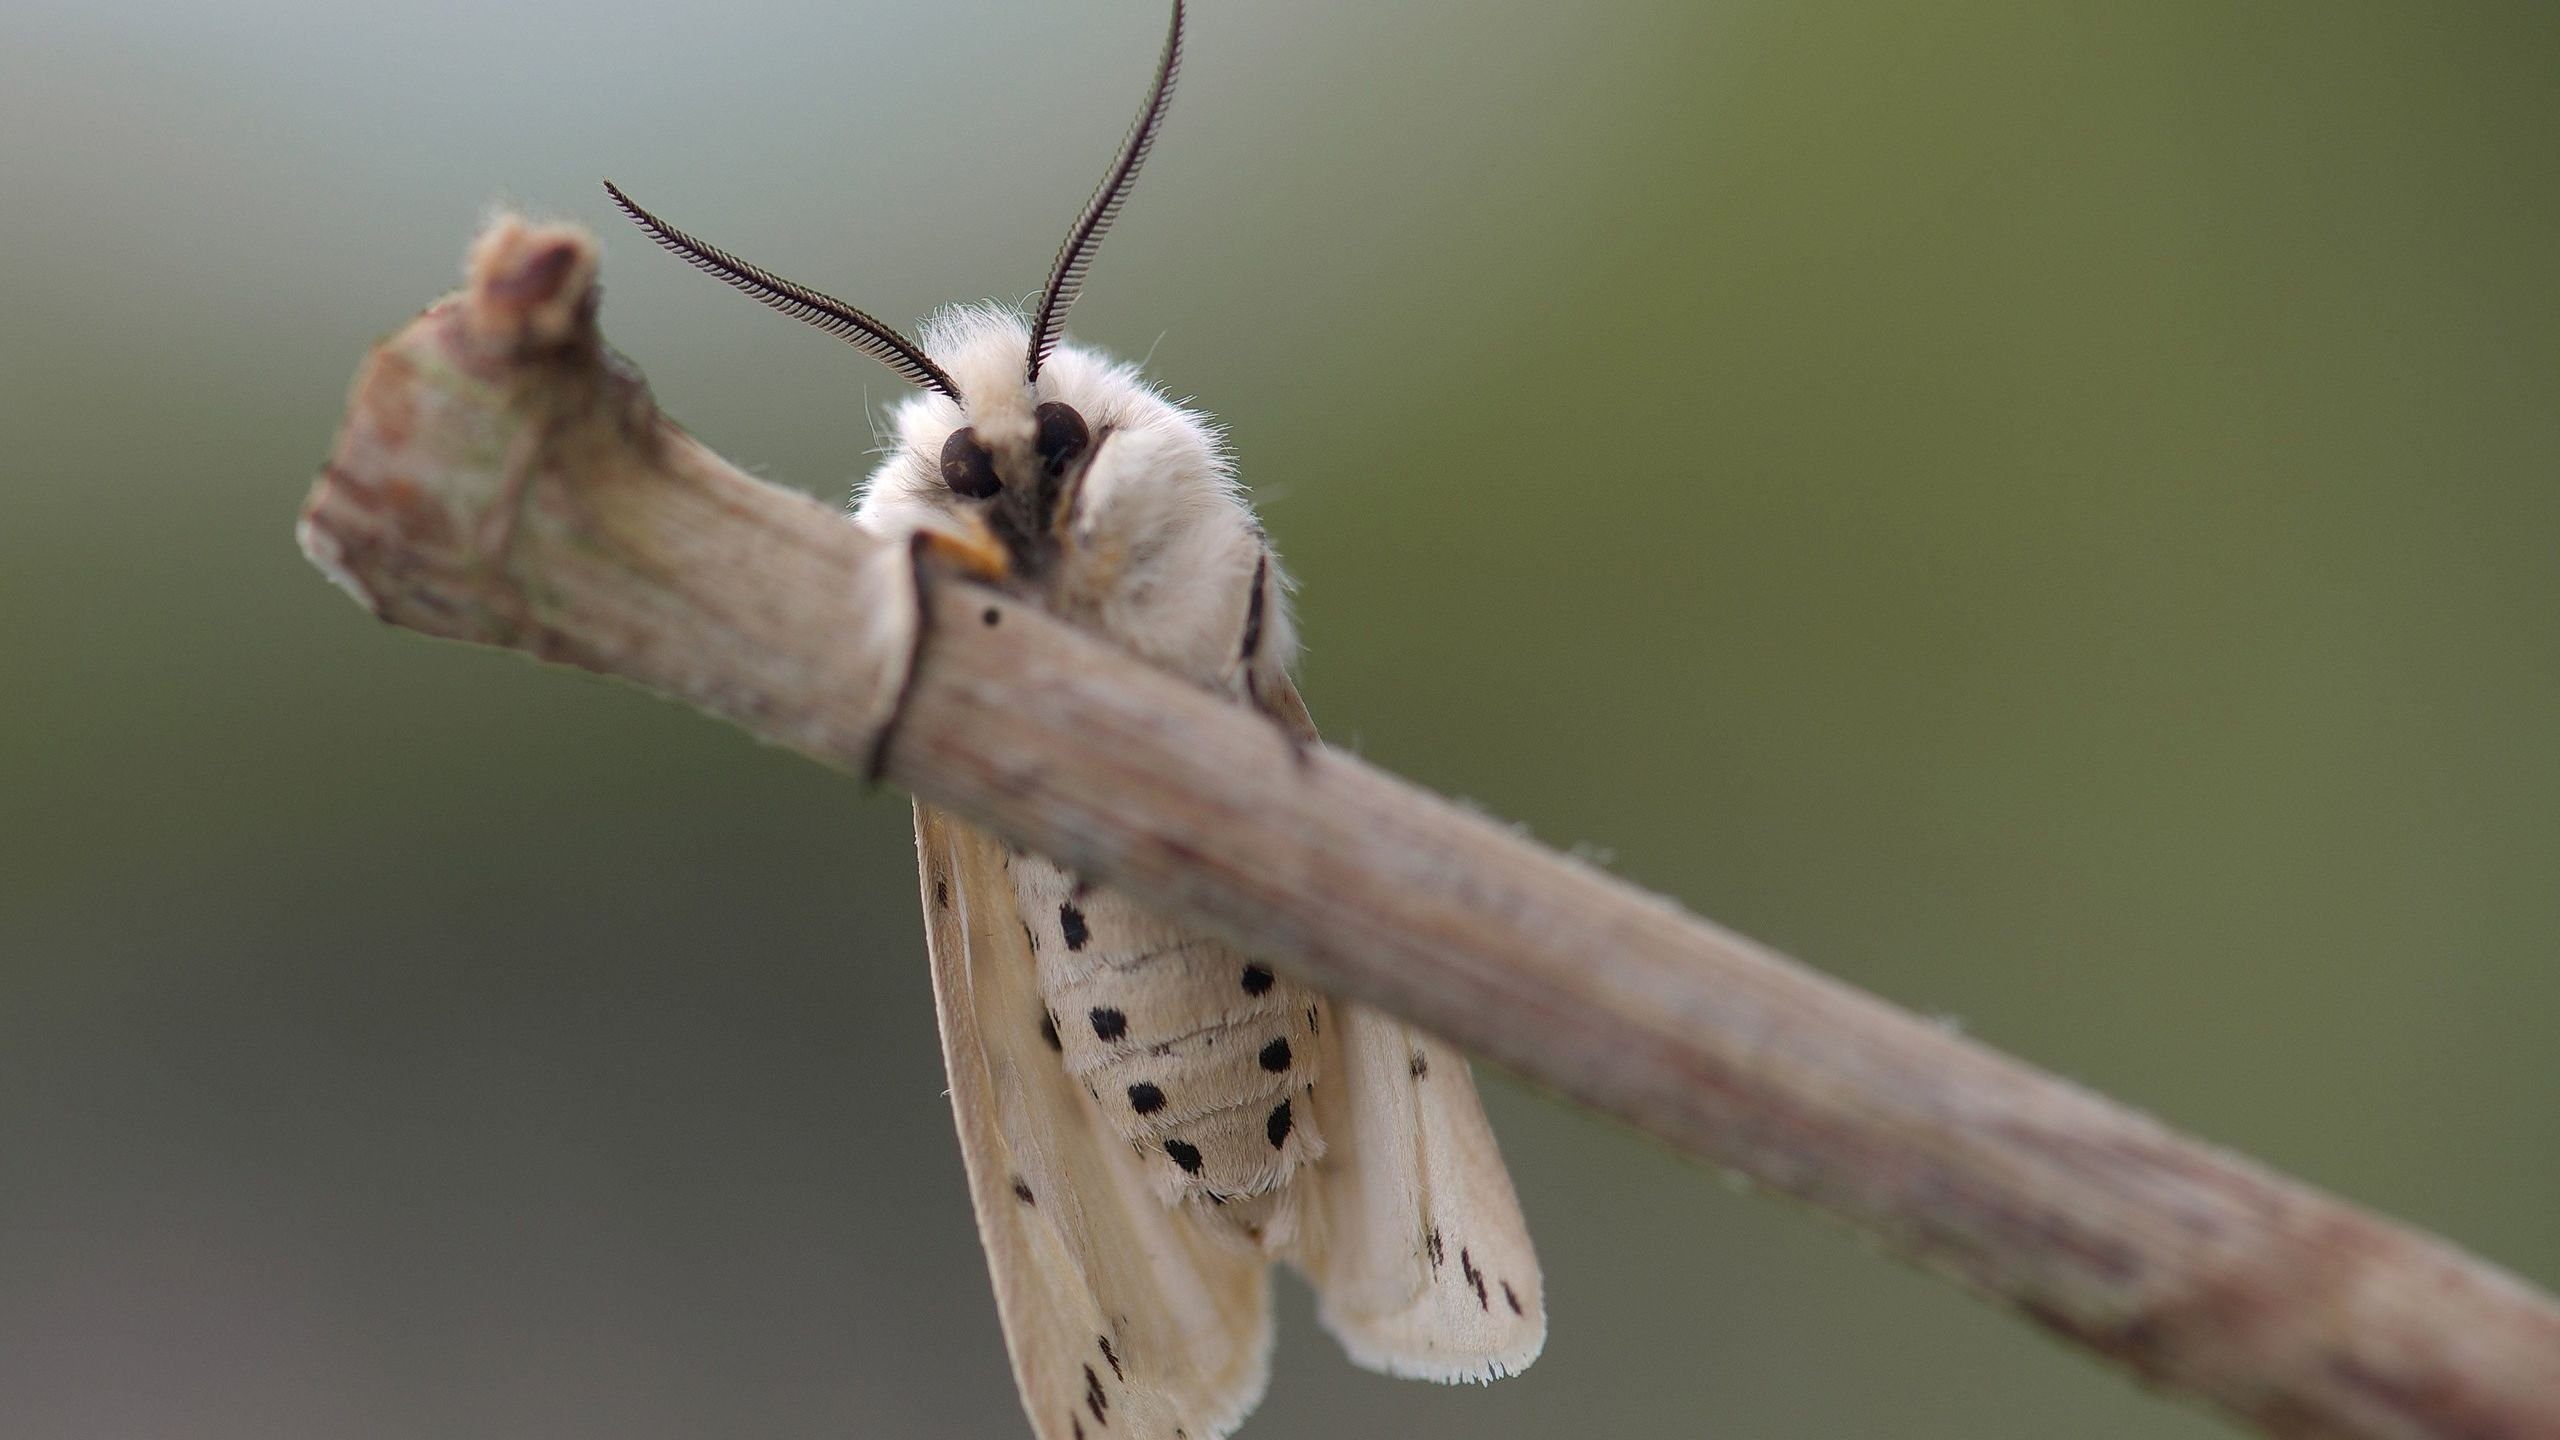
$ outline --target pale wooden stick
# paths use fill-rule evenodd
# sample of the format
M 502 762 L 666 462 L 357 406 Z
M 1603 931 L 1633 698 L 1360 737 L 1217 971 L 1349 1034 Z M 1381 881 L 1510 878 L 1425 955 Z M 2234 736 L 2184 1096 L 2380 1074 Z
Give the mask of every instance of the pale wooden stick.
M 823 506 L 739 474 L 658 415 L 638 377 L 604 351 L 593 327 L 594 243 L 580 232 L 501 221 L 475 249 L 471 284 L 374 350 L 302 525 L 305 550 L 377 615 L 432 634 L 511 647 L 674 694 L 821 761 L 861 771 L 903 693 L 879 759 L 888 780 L 1347 994 L 1375 1002 L 1685 1149 L 1795 1195 L 2171 1392 L 2201 1397 L 2273 1435 L 2505 1440 L 2560 1436 L 2560 1307 L 2500 1270 L 1893 1008 L 1337 752 L 1296 753 L 1270 723 L 1165 677 L 991 590 L 930 578 Z

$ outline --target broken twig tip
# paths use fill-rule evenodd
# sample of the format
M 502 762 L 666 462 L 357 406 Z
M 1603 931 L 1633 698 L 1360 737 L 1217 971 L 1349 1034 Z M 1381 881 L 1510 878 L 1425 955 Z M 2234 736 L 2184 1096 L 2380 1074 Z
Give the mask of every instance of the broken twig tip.
M 581 227 L 561 222 L 537 223 L 512 212 L 495 216 L 471 246 L 465 266 L 467 323 L 474 337 L 482 343 L 516 352 L 560 348 L 590 329 L 595 310 L 599 248 L 596 238 Z

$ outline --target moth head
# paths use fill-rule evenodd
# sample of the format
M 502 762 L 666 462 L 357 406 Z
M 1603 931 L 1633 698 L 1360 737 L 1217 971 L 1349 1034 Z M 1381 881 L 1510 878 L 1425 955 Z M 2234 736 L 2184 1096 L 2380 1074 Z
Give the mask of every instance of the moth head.
M 1024 330 L 1017 316 L 982 309 L 957 311 L 927 328 L 928 349 L 941 360 L 959 392 L 954 404 L 936 395 L 912 400 L 900 411 L 900 436 L 914 470 L 937 477 L 939 487 L 927 489 L 936 507 L 1003 546 L 1016 573 L 1036 573 L 1050 564 L 1097 447 L 1096 418 L 1056 393 L 1055 379 L 1027 380 L 1022 366 Z
M 1045 542 L 1074 493 L 1074 480 L 1096 449 L 1092 419 L 1063 400 L 1038 398 L 1043 368 L 1061 339 L 1064 317 L 1079 293 L 1097 245 L 1121 209 L 1162 125 L 1177 75 L 1184 27 L 1183 0 L 1174 0 L 1171 22 L 1146 99 L 1121 149 L 1060 246 L 1027 335 L 1027 348 L 998 364 L 974 345 L 941 360 L 893 328 L 853 306 L 774 274 L 660 221 L 609 181 L 604 184 L 616 205 L 663 248 L 769 307 L 845 339 L 918 385 L 953 401 L 961 415 L 938 456 L 939 472 L 956 505 L 986 507 L 985 521 L 1020 559 L 1030 558 L 1019 545 Z
M 1012 314 L 984 309 L 953 311 L 927 327 L 928 350 L 937 356 L 955 385 L 954 407 L 926 402 L 932 412 L 950 415 L 955 422 L 931 459 L 948 491 L 957 499 L 989 501 L 1059 488 L 1092 450 L 1093 430 L 1090 419 L 1055 393 L 1056 384 L 1025 373 L 1022 358 L 1023 328 Z

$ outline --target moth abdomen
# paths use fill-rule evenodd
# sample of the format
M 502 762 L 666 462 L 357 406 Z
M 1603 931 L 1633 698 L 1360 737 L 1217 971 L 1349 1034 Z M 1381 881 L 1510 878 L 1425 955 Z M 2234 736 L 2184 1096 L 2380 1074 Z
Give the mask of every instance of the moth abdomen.
M 1114 893 L 1085 886 L 1040 858 L 1027 856 L 1013 862 L 1011 872 L 1042 998 L 1057 1021 L 1058 1062 L 1094 1102 L 1110 1128 L 1141 1155 L 1168 1201 L 1211 1201 L 1224 1221 L 1236 1204 L 1277 1190 L 1324 1151 L 1306 1091 L 1322 1067 L 1317 1023 L 1322 999 L 1206 936 L 1171 925 Z M 1260 1206 L 1234 1225 L 1259 1233 L 1277 1212 Z
M 1287 1015 L 1260 1016 L 1165 1043 L 1126 1050 L 1079 1074 L 1090 1081 L 1106 1102 L 1117 1101 L 1127 1112 L 1130 1120 L 1119 1129 L 1143 1138 L 1174 1133 L 1220 1111 L 1275 1104 L 1303 1091 L 1314 1070 L 1303 1060 L 1304 1036 L 1295 1045 L 1285 1032 Z M 1277 1057 L 1287 1062 L 1275 1067 L 1265 1061 Z M 1266 1029 L 1275 1033 L 1256 1044 Z

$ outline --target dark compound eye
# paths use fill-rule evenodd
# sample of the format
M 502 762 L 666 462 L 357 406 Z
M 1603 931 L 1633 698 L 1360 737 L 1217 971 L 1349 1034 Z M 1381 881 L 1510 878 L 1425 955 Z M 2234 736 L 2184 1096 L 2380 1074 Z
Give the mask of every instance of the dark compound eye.
M 1074 408 L 1062 402 L 1050 401 L 1039 405 L 1035 413 L 1037 431 L 1035 444 L 1044 466 L 1053 475 L 1058 474 L 1087 448 L 1090 441 L 1090 432 L 1084 419 Z
M 996 473 L 992 455 L 967 426 L 953 432 L 944 445 L 940 460 L 942 480 L 954 492 L 966 498 L 983 499 L 996 494 L 1003 486 Z

